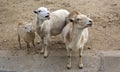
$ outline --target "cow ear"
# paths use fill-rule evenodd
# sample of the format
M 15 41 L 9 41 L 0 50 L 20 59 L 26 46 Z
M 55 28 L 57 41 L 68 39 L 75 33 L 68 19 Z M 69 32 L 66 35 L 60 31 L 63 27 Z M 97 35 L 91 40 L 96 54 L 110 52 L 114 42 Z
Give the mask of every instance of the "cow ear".
M 32 11 L 36 14 L 38 13 L 36 10 Z
M 70 22 L 74 22 L 74 18 L 70 18 L 69 20 Z

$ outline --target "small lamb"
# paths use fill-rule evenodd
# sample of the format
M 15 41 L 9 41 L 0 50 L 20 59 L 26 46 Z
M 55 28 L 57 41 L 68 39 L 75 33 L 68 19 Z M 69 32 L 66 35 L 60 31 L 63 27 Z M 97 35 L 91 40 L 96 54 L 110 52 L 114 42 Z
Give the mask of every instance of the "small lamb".
M 68 59 L 67 68 L 70 69 L 71 69 L 72 65 L 71 64 L 71 54 L 72 50 L 78 50 L 79 52 L 79 68 L 83 68 L 82 58 L 84 45 L 87 41 L 88 39 L 88 27 L 91 27 L 93 23 L 92 19 L 91 19 L 85 15 L 80 13 L 79 11 L 74 11 L 70 13 L 66 20 L 67 24 L 64 28 L 62 32 L 62 37 L 65 43 L 68 55 Z
M 32 23 L 30 23 L 20 22 L 18 25 L 17 31 L 18 35 L 18 40 L 20 48 L 21 48 L 21 38 L 25 41 L 27 45 L 27 50 L 29 54 L 30 43 L 32 43 L 32 44 L 34 48 L 35 51 L 35 46 L 34 42 L 35 36 L 35 30 L 33 28 Z

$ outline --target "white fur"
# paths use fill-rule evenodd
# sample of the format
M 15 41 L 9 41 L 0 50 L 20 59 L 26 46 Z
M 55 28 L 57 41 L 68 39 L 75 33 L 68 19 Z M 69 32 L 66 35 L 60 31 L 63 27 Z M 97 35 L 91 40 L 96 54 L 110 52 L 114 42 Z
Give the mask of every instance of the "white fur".
M 68 20 L 71 19 L 74 21 L 72 22 L 69 21 L 65 27 L 64 28 L 62 32 L 62 36 L 65 43 L 68 54 L 69 57 L 70 56 L 69 58 L 68 56 L 69 59 L 68 58 L 68 63 L 67 67 L 70 68 L 71 68 L 71 53 L 72 50 L 79 50 L 79 54 L 80 58 L 79 61 L 80 59 L 79 66 L 79 67 L 83 67 L 82 61 L 81 60 L 83 48 L 85 43 L 87 42 L 88 38 L 88 27 L 90 27 L 92 23 L 92 20 L 85 15 L 84 15 L 80 13 L 78 12 L 80 11 L 73 11 L 75 12 L 71 12 L 68 18 Z
M 25 25 L 24 31 L 27 32 L 31 32 L 33 29 L 32 23 L 29 23 Z
M 41 10 L 42 13 L 43 11 L 44 13 L 43 12 L 41 16 L 41 13 L 37 13 L 37 15 L 36 26 L 38 35 L 42 38 L 42 43 L 45 43 L 42 45 L 44 45 L 41 51 L 41 53 L 44 53 L 44 57 L 47 57 L 48 54 L 47 49 L 48 43 L 50 40 L 50 36 L 54 36 L 60 34 L 65 25 L 65 20 L 69 13 L 68 11 L 63 9 L 57 10 L 49 14 L 49 13 L 48 9 L 42 7 L 42 10 L 41 8 L 40 6 L 40 9 L 39 7 L 37 11 Z M 47 16 L 49 17 L 44 17 Z
M 35 48 L 34 40 L 35 38 L 35 32 L 33 28 L 32 23 L 30 23 L 20 22 L 18 25 L 17 31 L 18 35 L 18 41 L 21 49 L 21 38 L 24 40 L 27 45 L 27 49 L 28 48 L 31 46 L 28 44 L 32 43 Z

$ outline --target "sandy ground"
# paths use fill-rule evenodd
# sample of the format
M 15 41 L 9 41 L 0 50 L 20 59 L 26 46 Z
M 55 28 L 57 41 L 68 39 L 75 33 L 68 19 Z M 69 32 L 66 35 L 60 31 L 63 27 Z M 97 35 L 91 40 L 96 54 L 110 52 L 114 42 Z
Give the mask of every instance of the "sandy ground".
M 13 55 L 17 54 L 17 51 L 22 50 L 26 50 L 26 47 L 24 41 L 22 44 L 23 48 L 21 49 L 20 50 L 17 40 L 16 28 L 18 23 L 19 18 L 20 19 L 22 19 L 28 22 L 34 22 L 35 18 L 35 14 L 32 11 L 38 8 L 39 7 L 44 6 L 50 8 L 52 12 L 53 11 L 59 9 L 66 9 L 70 11 L 77 9 L 78 9 L 83 13 L 90 16 L 93 20 L 94 22 L 94 26 L 91 28 L 89 28 L 89 38 L 88 42 L 85 47 L 85 49 L 91 52 L 97 52 L 100 50 L 119 50 L 120 48 L 120 38 L 119 40 L 120 34 L 120 0 L 81 0 L 50 0 L 50 2 L 49 2 L 45 0 L 0 0 L 0 51 L 4 51 L 5 54 L 8 50 L 9 51 L 11 52 L 9 54 Z M 58 37 L 56 37 L 55 41 L 53 41 L 49 47 L 49 51 L 53 51 L 54 53 L 61 52 L 65 52 L 65 48 L 64 44 L 60 41 L 59 41 Z M 36 43 L 38 50 L 39 52 L 40 46 L 40 45 Z M 25 55 L 22 52 L 18 54 L 22 54 Z M 60 42 L 57 42 L 58 41 Z
M 63 72 L 96 72 L 100 71 L 100 66 L 105 65 L 106 69 L 108 69 L 109 70 L 105 72 L 119 72 L 119 59 L 119 55 L 116 57 L 115 53 L 120 53 L 118 52 L 109 52 L 109 53 L 114 55 L 113 57 L 109 58 L 111 56 L 105 56 L 105 59 L 103 53 L 103 59 L 99 54 L 99 52 L 103 51 L 120 50 L 120 38 L 119 40 L 120 34 L 120 0 L 0 0 L 0 72 L 7 72 L 11 71 L 16 72 Z M 20 49 L 17 41 L 17 37 L 16 30 L 19 18 L 20 19 L 22 19 L 28 22 L 33 22 L 34 24 L 35 19 L 35 15 L 32 11 L 38 9 L 36 8 L 43 6 L 47 7 L 52 11 L 59 9 L 66 9 L 70 11 L 72 11 L 76 9 L 78 9 L 84 14 L 88 15 L 92 18 L 94 22 L 94 26 L 91 28 L 89 28 L 89 38 L 88 42 L 85 46 L 84 59 L 84 67 L 82 70 L 78 69 L 77 64 L 78 57 L 73 57 L 72 60 L 73 66 L 71 70 L 67 70 L 66 67 L 66 59 L 67 61 L 65 46 L 63 42 L 57 37 L 50 43 L 49 50 L 49 57 L 46 59 L 43 58 L 43 55 L 38 54 L 41 48 L 40 44 L 37 44 L 37 37 L 35 43 L 37 48 L 38 53 L 34 53 L 31 47 L 31 51 L 30 54 L 27 54 L 26 49 L 26 45 L 22 40 L 22 49 Z M 118 59 L 114 59 L 116 58 L 118 58 Z

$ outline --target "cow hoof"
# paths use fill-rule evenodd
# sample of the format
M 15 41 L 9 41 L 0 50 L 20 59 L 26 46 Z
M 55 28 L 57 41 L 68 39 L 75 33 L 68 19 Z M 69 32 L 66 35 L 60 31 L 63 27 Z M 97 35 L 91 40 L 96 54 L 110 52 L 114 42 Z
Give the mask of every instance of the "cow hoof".
M 47 58 L 49 56 L 44 56 L 44 58 Z
M 79 69 L 83 69 L 83 64 L 80 64 L 79 67 Z
M 70 69 L 72 68 L 71 65 L 67 65 L 67 69 L 71 70 Z

